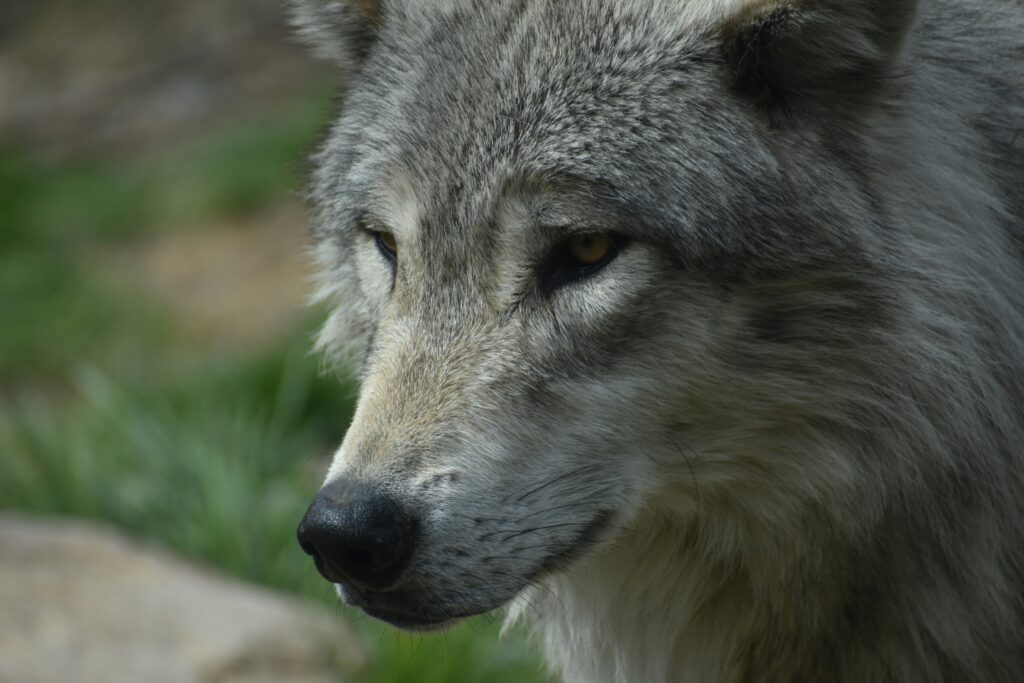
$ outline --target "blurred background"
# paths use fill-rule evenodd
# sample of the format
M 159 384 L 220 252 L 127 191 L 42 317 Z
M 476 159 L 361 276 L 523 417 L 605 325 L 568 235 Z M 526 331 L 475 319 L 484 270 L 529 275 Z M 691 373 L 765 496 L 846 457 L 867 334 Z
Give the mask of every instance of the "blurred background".
M 499 640 L 496 619 L 483 619 L 437 637 L 402 636 L 341 607 L 294 542 L 294 530 L 347 426 L 356 390 L 350 377 L 322 377 L 309 340 L 325 312 L 305 305 L 309 290 L 303 203 L 304 158 L 338 107 L 330 66 L 312 61 L 291 39 L 278 0 L 135 2 L 128 0 L 1 0 L 0 5 L 0 682 L 121 680 L 184 681 L 528 682 L 545 680 L 529 645 L 516 633 Z M 316 660 L 279 649 L 288 638 L 305 641 L 306 621 L 331 652 Z M 156 663 L 162 654 L 184 671 L 177 679 Z M 153 670 L 146 678 L 125 678 L 131 666 Z M 254 604 L 273 605 L 263 622 Z M 219 606 L 217 597 L 230 595 L 238 604 Z M 259 632 L 262 623 L 292 625 Z M 284 611 L 299 621 L 274 622 Z M 200 588 L 183 587 L 192 575 Z

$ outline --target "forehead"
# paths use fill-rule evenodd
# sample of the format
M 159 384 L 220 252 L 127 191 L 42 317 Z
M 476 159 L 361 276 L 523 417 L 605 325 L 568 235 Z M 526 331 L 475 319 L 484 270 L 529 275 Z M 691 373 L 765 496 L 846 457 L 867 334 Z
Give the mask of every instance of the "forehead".
M 560 189 L 600 198 L 652 223 L 667 214 L 674 225 L 707 223 L 700 214 L 720 214 L 734 179 L 714 177 L 728 172 L 718 160 L 752 155 L 742 133 L 743 121 L 716 104 L 723 90 L 712 35 L 729 3 L 704 0 L 569 0 L 534 2 L 510 0 L 426 0 L 398 4 L 386 21 L 374 53 L 345 109 L 353 167 L 348 174 L 348 189 L 371 196 L 416 198 L 422 224 L 481 226 L 491 217 L 500 197 L 535 190 L 555 180 Z M 678 206 L 668 206 L 666 196 L 681 198 Z M 707 192 L 710 184 L 721 184 L 721 192 Z

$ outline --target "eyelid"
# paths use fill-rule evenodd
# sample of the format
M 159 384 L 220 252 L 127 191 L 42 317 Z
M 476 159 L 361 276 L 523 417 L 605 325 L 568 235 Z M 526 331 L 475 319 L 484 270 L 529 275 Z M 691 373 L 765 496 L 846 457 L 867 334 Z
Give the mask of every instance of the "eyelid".
M 394 232 L 389 229 L 379 222 L 362 220 L 357 225 L 357 231 L 371 238 L 376 239 L 378 235 L 385 234 L 394 236 Z

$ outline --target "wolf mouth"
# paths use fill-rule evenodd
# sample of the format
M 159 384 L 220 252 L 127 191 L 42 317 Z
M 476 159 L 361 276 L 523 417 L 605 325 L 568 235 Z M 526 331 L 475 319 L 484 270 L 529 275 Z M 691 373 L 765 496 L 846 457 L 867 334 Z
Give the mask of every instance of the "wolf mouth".
M 545 577 L 565 569 L 573 562 L 581 557 L 601 539 L 603 532 L 610 527 L 614 514 L 609 511 L 602 511 L 577 535 L 566 549 L 551 555 L 544 559 L 536 570 L 522 574 L 521 585 L 511 591 L 507 599 L 496 600 L 490 606 L 446 612 L 443 606 L 435 604 L 431 610 L 422 609 L 417 600 L 412 594 L 407 594 L 408 600 L 398 600 L 396 594 L 376 596 L 343 584 L 340 596 L 348 603 L 360 609 L 369 616 L 402 630 L 413 632 L 432 632 L 444 630 L 462 621 L 486 614 L 501 607 L 513 598 L 514 594 Z
M 532 583 L 545 577 L 563 570 L 584 555 L 596 544 L 601 540 L 603 534 L 612 524 L 614 513 L 609 510 L 603 510 L 583 530 L 578 533 L 568 548 L 545 559 L 537 570 L 527 575 L 527 582 Z

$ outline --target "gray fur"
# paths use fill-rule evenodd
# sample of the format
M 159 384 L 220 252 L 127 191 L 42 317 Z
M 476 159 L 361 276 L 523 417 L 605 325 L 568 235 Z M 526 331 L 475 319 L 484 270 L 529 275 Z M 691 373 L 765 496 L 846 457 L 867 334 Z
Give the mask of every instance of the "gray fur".
M 1018 0 L 480 0 L 385 0 L 380 7 L 296 0 L 304 34 L 349 70 L 344 111 L 317 155 L 311 191 L 323 296 L 335 306 L 319 344 L 334 359 L 354 344 L 365 381 L 356 419 L 329 473 L 383 486 L 421 512 L 424 541 L 406 578 L 382 603 L 439 623 L 513 603 L 513 613 L 535 623 L 553 666 L 568 681 L 1017 681 L 1024 671 L 1024 9 Z M 549 294 L 536 287 L 536 264 L 571 230 L 623 233 L 633 240 L 617 260 L 591 279 Z M 401 251 L 394 273 L 360 226 L 394 231 Z

